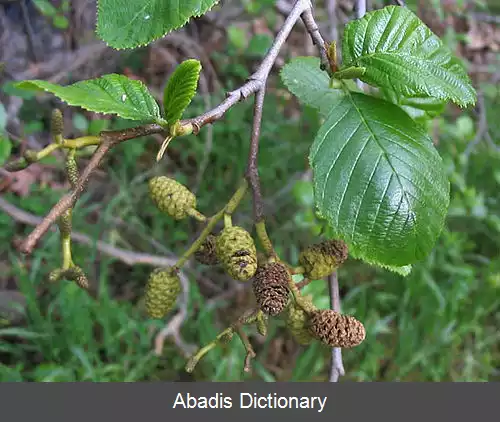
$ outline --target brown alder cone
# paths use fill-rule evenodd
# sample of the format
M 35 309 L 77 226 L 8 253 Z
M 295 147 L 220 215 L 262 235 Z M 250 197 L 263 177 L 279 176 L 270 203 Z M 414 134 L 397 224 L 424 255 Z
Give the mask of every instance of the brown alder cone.
M 253 289 L 258 304 L 261 310 L 266 314 L 271 316 L 275 316 L 279 314 L 286 308 L 289 297 L 289 290 L 288 285 L 290 278 L 290 274 L 287 269 L 283 264 L 275 262 L 266 264 L 257 268 L 253 281 Z
M 216 241 L 217 239 L 215 235 L 209 234 L 198 250 L 195 253 L 195 259 L 200 263 L 206 265 L 217 265 L 219 262 L 216 252 Z
M 332 310 L 322 310 L 311 313 L 310 317 L 310 323 L 309 330 L 312 335 L 331 347 L 350 348 L 358 345 L 366 338 L 366 332 L 362 323 L 351 316 L 341 314 Z

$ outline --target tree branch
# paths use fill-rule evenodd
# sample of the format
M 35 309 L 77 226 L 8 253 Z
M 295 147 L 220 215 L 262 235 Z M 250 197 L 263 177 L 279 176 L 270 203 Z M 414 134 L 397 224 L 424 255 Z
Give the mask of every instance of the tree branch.
M 263 107 L 265 95 L 265 86 L 264 84 L 255 96 L 254 113 L 250 147 L 246 173 L 246 177 L 251 188 L 253 196 L 253 202 L 254 218 L 255 222 L 260 222 L 264 217 L 264 206 L 261 191 L 260 181 L 258 169 L 258 156 L 260 132 L 263 112 Z
M 229 109 L 237 103 L 255 93 L 260 93 L 256 101 L 257 118 L 262 112 L 260 104 L 263 100 L 264 92 L 268 76 L 284 43 L 296 23 L 301 17 L 307 29 L 318 48 L 323 62 L 328 63 L 326 53 L 325 44 L 312 14 L 312 6 L 310 0 L 297 0 L 276 37 L 273 44 L 258 68 L 243 86 L 236 90 L 229 93 L 224 101 L 214 108 L 194 118 L 181 121 L 181 126 L 188 125 L 193 125 L 195 134 L 204 126 L 222 118 Z M 165 129 L 158 125 L 152 124 L 116 132 L 102 132 L 100 145 L 83 171 L 74 189 L 69 193 L 61 198 L 43 220 L 28 236 L 20 245 L 20 251 L 28 254 L 32 252 L 40 239 L 63 212 L 74 206 L 87 185 L 92 172 L 98 167 L 106 154 L 117 144 L 133 138 L 159 133 L 164 133 Z M 256 217 L 259 218 L 263 212 L 262 200 L 260 198 L 260 188 L 257 177 L 252 165 L 248 174 L 254 194 L 254 209 Z M 253 141 L 254 144 L 250 151 L 258 151 L 257 141 Z M 257 138 L 253 129 L 252 139 L 257 139 L 260 130 L 257 130 Z M 254 162 L 252 156 L 249 162 Z M 260 129 L 260 119 L 258 123 Z
M 28 254 L 32 252 L 34 248 L 40 239 L 56 221 L 59 216 L 68 209 L 73 207 L 87 186 L 90 176 L 98 167 L 109 150 L 119 143 L 131 139 L 156 133 L 160 133 L 165 130 L 159 125 L 147 125 L 120 131 L 106 132 L 101 133 L 101 143 L 80 176 L 74 189 L 69 193 L 63 196 L 42 221 L 28 236 L 20 246 L 20 251 Z
M 338 382 L 340 376 L 345 376 L 345 371 L 342 359 L 342 349 L 337 347 L 332 349 L 331 356 L 330 370 L 329 379 L 330 382 Z M 337 312 L 341 312 L 340 296 L 339 292 L 338 277 L 337 271 L 336 271 L 328 277 L 328 281 L 330 296 L 330 303 L 331 309 Z

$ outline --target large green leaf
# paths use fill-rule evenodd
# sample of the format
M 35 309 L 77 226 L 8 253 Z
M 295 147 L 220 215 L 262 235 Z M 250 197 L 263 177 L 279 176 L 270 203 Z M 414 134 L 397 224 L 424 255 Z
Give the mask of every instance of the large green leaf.
M 202 67 L 198 60 L 190 59 L 181 63 L 175 70 L 169 79 L 165 87 L 163 99 L 165 118 L 170 126 L 181 118 L 183 113 L 196 93 L 199 78 Z
M 219 0 L 98 0 L 98 7 L 97 30 L 98 36 L 110 46 L 117 49 L 132 48 L 145 45 L 186 24 L 190 18 L 201 16 L 211 9 Z
M 420 123 L 423 123 L 443 113 L 446 107 L 446 103 L 444 101 L 437 98 L 423 95 L 408 97 L 400 96 L 391 89 L 381 89 L 382 93 L 386 99 L 398 105 L 411 117 L 416 121 Z
M 320 216 L 327 220 L 333 231 L 333 235 L 346 241 L 353 256 L 381 265 L 401 267 L 422 259 L 430 252 L 443 226 L 449 202 L 449 185 L 441 159 L 423 128 L 418 125 L 399 107 L 383 100 L 357 93 L 350 93 L 333 109 L 318 133 L 311 148 L 310 161 L 313 172 L 316 205 Z
M 293 94 L 305 105 L 318 109 L 321 114 L 326 115 L 330 112 L 334 105 L 344 97 L 345 93 L 340 89 L 333 89 L 329 87 L 329 78 L 328 74 L 320 69 L 320 59 L 313 57 L 297 57 L 284 66 L 281 71 L 281 78 L 283 82 L 290 91 Z
M 405 7 L 389 6 L 383 9 L 368 13 L 361 19 L 353 21 L 345 27 L 342 52 L 344 61 L 343 68 L 358 66 L 367 68 L 360 79 L 369 84 L 394 90 L 400 95 L 407 97 L 424 95 L 452 101 L 461 106 L 476 103 L 476 94 L 464 68 L 458 59 L 454 57 L 437 36 L 414 14 Z
M 125 119 L 146 121 L 162 123 L 159 107 L 155 100 L 142 82 L 130 79 L 122 75 L 110 74 L 100 78 L 82 81 L 68 86 L 61 86 L 40 80 L 22 81 L 15 85 L 20 88 L 30 90 L 42 90 L 52 93 L 70 105 L 78 106 L 90 111 L 108 114 L 115 114 Z

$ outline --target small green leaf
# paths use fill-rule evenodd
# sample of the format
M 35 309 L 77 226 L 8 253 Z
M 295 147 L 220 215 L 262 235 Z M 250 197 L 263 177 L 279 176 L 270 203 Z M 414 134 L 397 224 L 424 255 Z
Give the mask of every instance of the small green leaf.
M 366 72 L 366 68 L 362 67 L 350 66 L 352 67 L 346 67 L 341 70 L 334 73 L 333 77 L 340 80 L 343 79 L 351 79 L 360 78 Z
M 147 44 L 186 24 L 190 18 L 202 16 L 218 3 L 219 0 L 98 0 L 97 35 L 111 47 L 118 49 L 139 47 Z
M 444 100 L 450 100 L 463 107 L 476 102 L 476 93 L 462 64 L 443 44 L 441 40 L 414 14 L 407 7 L 389 6 L 367 14 L 361 19 L 353 21 L 346 25 L 343 42 L 343 69 L 353 66 L 366 67 L 366 72 L 359 78 L 370 85 L 392 89 L 404 97 L 429 96 Z
M 350 93 L 333 109 L 318 133 L 311 148 L 310 161 L 313 172 L 316 206 L 321 217 L 326 219 L 331 227 L 333 236 L 345 240 L 352 256 L 374 264 L 393 267 L 402 267 L 423 259 L 432 249 L 442 229 L 449 204 L 449 185 L 442 161 L 425 131 L 397 106 L 382 100 L 358 93 Z
M 180 119 L 196 93 L 199 78 L 202 67 L 198 60 L 190 59 L 181 63 L 175 70 L 169 79 L 165 87 L 163 101 L 165 118 L 169 125 L 172 125 Z
M 320 59 L 313 57 L 297 57 L 284 66 L 281 72 L 281 79 L 291 93 L 295 95 L 305 105 L 318 109 L 322 115 L 327 115 L 335 105 L 335 104 L 343 99 L 345 95 L 343 91 L 339 89 L 333 89 L 329 87 L 330 80 L 328 74 L 320 69 Z
M 23 81 L 16 84 L 16 87 L 28 90 L 42 90 L 52 93 L 70 105 L 78 106 L 90 111 L 107 114 L 115 114 L 125 119 L 162 123 L 159 107 L 147 88 L 142 82 L 130 79 L 122 75 L 114 74 L 108 74 L 100 78 L 82 81 L 68 86 L 61 86 L 40 80 Z

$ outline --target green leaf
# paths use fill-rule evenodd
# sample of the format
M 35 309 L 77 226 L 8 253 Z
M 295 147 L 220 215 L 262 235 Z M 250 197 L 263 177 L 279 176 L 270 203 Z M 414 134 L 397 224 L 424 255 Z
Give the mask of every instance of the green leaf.
M 281 79 L 291 93 L 293 94 L 305 105 L 318 109 L 320 113 L 326 116 L 337 103 L 343 99 L 345 95 L 343 91 L 339 89 L 332 89 L 328 86 L 330 80 L 328 74 L 320 69 L 320 59 L 313 57 L 297 57 L 284 66 L 281 71 Z
M 12 145 L 10 139 L 3 135 L 0 130 L 0 166 L 4 164 L 10 156 L 11 155 Z
M 446 105 L 444 101 L 434 97 L 422 96 L 404 97 L 399 95 L 391 89 L 381 89 L 383 96 L 388 100 L 399 106 L 411 117 L 417 122 L 422 123 L 435 117 L 441 114 L 445 111 Z
M 161 123 L 161 119 L 159 107 L 147 88 L 142 82 L 130 79 L 122 75 L 114 74 L 108 74 L 100 78 L 82 81 L 68 86 L 61 86 L 40 80 L 23 81 L 16 84 L 16 87 L 28 90 L 42 90 L 52 93 L 70 105 L 78 106 L 90 111 L 108 114 L 115 114 L 125 119 L 155 122 Z
M 145 45 L 186 24 L 190 18 L 201 16 L 207 12 L 219 1 L 217 0 L 98 0 L 97 35 L 110 46 L 117 49 L 132 48 Z
M 393 89 L 400 95 L 407 97 L 426 95 L 444 100 L 450 100 L 463 107 L 476 102 L 476 94 L 463 66 L 443 44 L 441 40 L 414 14 L 405 7 L 389 6 L 383 9 L 368 13 L 361 19 L 353 21 L 346 25 L 343 42 L 343 69 L 353 66 L 366 67 L 366 71 L 359 79 L 371 85 Z
M 163 101 L 165 118 L 170 126 L 181 118 L 183 113 L 196 93 L 199 78 L 202 67 L 198 60 L 190 59 L 181 63 L 175 70 L 169 79 L 165 87 Z
M 349 93 L 332 111 L 319 131 L 311 148 L 310 161 L 313 172 L 316 206 L 321 217 L 327 220 L 335 237 L 345 240 L 353 256 L 375 264 L 394 267 L 401 267 L 423 259 L 432 249 L 442 229 L 449 204 L 449 185 L 442 161 L 426 132 L 398 107 L 383 100 L 357 93 Z

